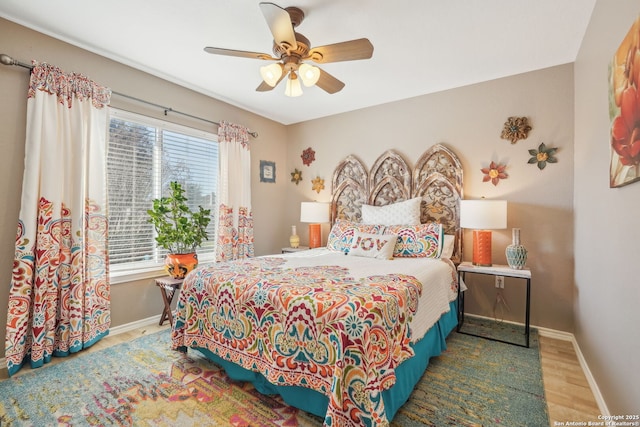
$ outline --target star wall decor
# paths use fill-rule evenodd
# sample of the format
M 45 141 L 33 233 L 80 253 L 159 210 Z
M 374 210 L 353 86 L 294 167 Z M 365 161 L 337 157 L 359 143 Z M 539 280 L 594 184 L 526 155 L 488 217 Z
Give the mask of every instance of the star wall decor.
M 321 177 L 317 177 L 312 180 L 312 190 L 316 191 L 318 193 L 325 188 L 324 183 L 324 179 L 319 178 Z
M 293 172 L 291 172 L 291 182 L 294 182 L 297 186 L 299 183 L 302 179 L 302 172 L 296 168 L 295 168 Z
M 501 136 L 502 139 L 507 139 L 511 141 L 511 144 L 515 144 L 518 140 L 522 139 L 526 139 L 528 137 L 528 133 L 532 128 L 528 123 L 528 119 L 525 117 L 509 117 L 505 123 Z
M 301 157 L 304 165 L 309 166 L 315 159 L 315 151 L 310 147 L 303 151 Z

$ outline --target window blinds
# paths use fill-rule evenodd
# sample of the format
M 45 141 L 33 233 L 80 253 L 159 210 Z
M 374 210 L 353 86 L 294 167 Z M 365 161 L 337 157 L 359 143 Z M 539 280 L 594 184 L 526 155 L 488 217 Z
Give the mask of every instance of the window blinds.
M 211 210 L 212 218 L 208 228 L 209 239 L 197 250 L 200 259 L 213 258 L 215 250 L 215 231 L 217 227 L 217 206 L 218 148 L 216 135 L 111 108 L 108 151 L 109 248 L 110 265 L 118 269 L 136 269 L 162 264 L 166 251 L 156 245 L 154 227 L 147 222 L 147 210 L 151 208 L 153 199 L 167 195 L 170 181 L 177 181 L 182 184 L 191 209 L 197 209 L 198 205 Z

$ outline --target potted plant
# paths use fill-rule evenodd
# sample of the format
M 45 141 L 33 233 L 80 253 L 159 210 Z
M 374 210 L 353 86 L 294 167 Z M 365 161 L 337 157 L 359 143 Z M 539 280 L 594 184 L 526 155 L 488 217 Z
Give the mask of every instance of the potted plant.
M 153 224 L 157 234 L 156 239 L 158 245 L 169 251 L 165 259 L 165 271 L 174 278 L 183 278 L 198 265 L 196 250 L 208 237 L 206 229 L 211 219 L 209 210 L 199 206 L 198 211 L 192 212 L 187 205 L 187 199 L 184 195 L 184 190 L 178 182 L 170 182 L 170 196 L 153 200 L 153 208 L 147 211 L 149 217 L 148 222 Z

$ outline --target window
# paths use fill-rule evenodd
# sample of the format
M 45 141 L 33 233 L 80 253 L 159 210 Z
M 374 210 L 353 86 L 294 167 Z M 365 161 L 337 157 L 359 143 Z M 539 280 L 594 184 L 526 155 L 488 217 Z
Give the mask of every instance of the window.
M 167 195 L 170 181 L 178 181 L 183 185 L 191 209 L 196 209 L 200 205 L 207 209 L 211 209 L 212 219 L 208 227 L 208 238 L 198 250 L 199 262 L 215 259 L 215 232 L 217 228 L 217 208 L 218 146 L 217 135 L 111 108 L 110 113 L 110 122 L 107 160 L 109 215 L 109 247 L 110 269 L 117 276 L 125 273 L 134 273 L 150 269 L 156 270 L 163 264 L 166 251 L 156 245 L 154 228 L 147 220 L 147 210 L 152 207 L 152 200 Z

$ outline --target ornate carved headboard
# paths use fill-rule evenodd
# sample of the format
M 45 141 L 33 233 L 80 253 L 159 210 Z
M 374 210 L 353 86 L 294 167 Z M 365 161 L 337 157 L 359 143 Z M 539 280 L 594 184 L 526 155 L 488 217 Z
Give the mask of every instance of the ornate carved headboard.
M 460 161 L 454 152 L 443 145 L 437 144 L 428 149 L 418 160 L 412 169 L 399 154 L 392 150 L 388 150 L 379 157 L 368 172 L 361 161 L 352 155 L 344 159 L 335 169 L 332 180 L 331 220 L 346 219 L 356 222 L 361 221 L 361 206 L 365 204 L 381 206 L 406 200 L 416 197 L 422 197 L 421 212 L 422 223 L 433 222 L 442 223 L 446 234 L 455 235 L 453 262 L 460 262 L 462 251 L 462 234 L 459 225 L 459 208 L 462 197 L 462 183 L 463 173 Z

